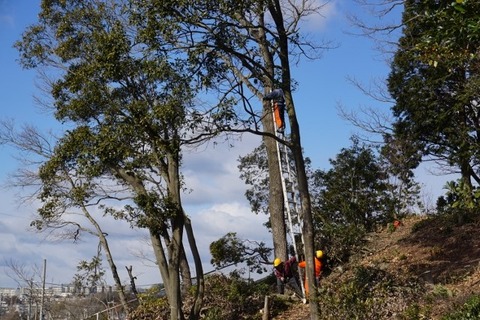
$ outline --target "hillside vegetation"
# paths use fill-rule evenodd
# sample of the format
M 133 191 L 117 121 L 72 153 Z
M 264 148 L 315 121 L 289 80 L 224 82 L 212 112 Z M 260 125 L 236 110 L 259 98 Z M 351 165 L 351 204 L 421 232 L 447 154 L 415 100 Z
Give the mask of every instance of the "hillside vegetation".
M 403 219 L 398 227 L 389 225 L 368 234 L 352 255 L 347 263 L 333 267 L 325 272 L 320 284 L 320 319 L 333 320 L 343 319 L 376 320 L 387 319 L 410 320 L 467 320 L 480 319 L 480 239 L 477 235 L 480 231 L 480 218 L 478 214 L 459 217 L 452 214 L 439 216 L 411 216 Z M 310 319 L 308 304 L 303 304 L 287 291 L 285 295 L 275 294 L 275 281 L 272 275 L 261 282 L 247 282 L 238 274 L 234 273 L 228 276 L 217 274 L 206 278 L 205 302 L 202 309 L 202 319 L 211 320 L 265 319 L 264 314 L 265 296 L 269 298 L 268 320 L 285 320 Z M 168 312 L 168 303 L 160 303 L 156 298 L 149 303 L 144 299 L 140 306 L 131 316 L 132 320 L 163 320 Z M 192 302 L 187 296 L 184 313 L 187 314 Z
M 353 255 L 348 264 L 337 267 L 322 280 L 320 304 L 323 319 L 480 319 L 480 303 L 478 297 L 480 293 L 480 240 L 478 236 L 480 229 L 480 217 L 467 218 L 460 224 L 457 216 L 428 217 L 422 216 L 415 216 L 404 219 L 399 227 L 395 229 L 389 226 L 368 235 L 365 240 L 364 246 Z M 297 303 L 273 319 L 308 319 L 308 307 Z

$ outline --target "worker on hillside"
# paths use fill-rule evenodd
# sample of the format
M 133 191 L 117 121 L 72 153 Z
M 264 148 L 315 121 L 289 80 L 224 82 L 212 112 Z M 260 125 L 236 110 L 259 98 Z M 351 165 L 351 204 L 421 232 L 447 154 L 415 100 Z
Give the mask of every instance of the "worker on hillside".
M 277 279 L 277 285 L 278 293 L 284 294 L 284 286 L 287 285 L 301 298 L 303 298 L 302 290 L 300 288 L 297 278 L 295 270 L 297 259 L 296 261 L 296 257 L 292 257 L 284 262 L 279 258 L 274 259 L 274 273 Z
M 274 117 L 276 126 L 278 132 L 283 132 L 285 127 L 284 112 L 285 114 L 285 102 L 284 93 L 282 89 L 274 89 L 273 91 L 263 97 L 264 100 L 272 100 L 273 106 Z
M 315 266 L 315 282 L 318 287 L 318 285 L 320 280 L 322 268 L 323 267 L 322 260 L 324 254 L 322 250 L 317 250 L 316 253 L 314 260 Z M 303 276 L 304 281 L 304 285 L 306 294 L 308 297 L 308 284 L 305 277 L 305 271 L 304 273 L 304 278 Z M 301 268 L 305 269 L 306 267 L 306 261 L 302 261 L 297 265 Z

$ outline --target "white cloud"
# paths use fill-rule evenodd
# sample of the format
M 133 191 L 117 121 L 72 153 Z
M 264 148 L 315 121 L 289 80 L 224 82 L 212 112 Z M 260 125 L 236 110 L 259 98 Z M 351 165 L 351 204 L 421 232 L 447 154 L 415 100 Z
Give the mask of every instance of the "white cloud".
M 258 216 L 252 213 L 244 196 L 246 186 L 239 178 L 237 158 L 252 151 L 259 144 L 260 138 L 252 136 L 245 136 L 237 142 L 232 150 L 227 144 L 217 144 L 201 150 L 190 151 L 185 154 L 183 173 L 185 177 L 187 188 L 194 189 L 191 193 L 183 195 L 188 216 L 191 216 L 195 235 L 205 271 L 211 271 L 209 244 L 229 232 L 237 232 L 240 238 L 269 242 L 270 236 L 263 223 L 267 220 L 267 216 Z M 36 210 L 35 205 L 18 207 L 14 202 L 15 197 L 8 191 L 0 195 L 4 211 L 0 225 L 0 255 L 3 261 L 10 259 L 23 262 L 28 266 L 41 266 L 43 259 L 47 259 L 47 282 L 62 284 L 70 282 L 76 272 L 76 266 L 80 260 L 89 260 L 97 253 L 98 239 L 85 233 L 75 244 L 72 240 L 53 242 L 45 239 L 45 235 L 28 232 L 28 226 Z M 152 259 L 153 255 L 146 230 L 131 229 L 129 224 L 123 221 L 117 221 L 110 217 L 102 217 L 102 212 L 93 212 L 104 232 L 108 233 L 109 245 L 122 281 L 127 284 L 129 281 L 125 266 L 133 266 L 133 273 L 137 278 L 137 285 L 144 286 L 162 282 L 159 271 Z M 0 286 L 15 286 L 13 281 L 0 272 Z M 71 215 L 70 219 L 77 221 L 84 221 L 80 216 Z M 107 268 L 107 282 L 114 283 Z M 107 262 L 103 254 L 104 267 L 108 268 Z M 150 259 L 141 259 L 141 255 L 146 255 Z
M 217 204 L 207 209 L 201 211 L 192 216 L 192 220 L 194 224 L 194 228 L 198 229 L 202 234 L 207 235 L 208 240 L 215 240 L 229 232 L 236 232 L 240 238 L 249 239 L 259 241 L 268 241 L 269 237 L 268 230 L 262 225 L 267 221 L 267 216 L 263 215 L 257 215 L 251 212 L 249 207 L 245 204 L 237 203 L 225 203 L 221 204 Z
M 249 153 L 260 144 L 260 137 L 249 135 L 244 135 L 241 140 L 233 142 L 235 147 L 233 148 L 227 143 L 212 144 L 208 149 L 203 149 L 185 152 L 184 161 L 182 172 L 184 174 L 186 187 L 192 191 L 183 195 L 183 201 L 187 206 L 196 205 L 202 207 L 211 205 L 217 203 L 243 201 L 246 187 L 243 181 L 239 178 L 238 161 L 239 156 L 243 156 Z
M 302 24 L 302 30 L 309 32 L 317 32 L 324 31 L 327 25 L 333 20 L 338 17 L 338 1 L 332 1 L 326 2 L 322 0 L 314 0 L 313 5 L 318 7 L 319 9 L 317 13 L 314 13 L 306 17 Z

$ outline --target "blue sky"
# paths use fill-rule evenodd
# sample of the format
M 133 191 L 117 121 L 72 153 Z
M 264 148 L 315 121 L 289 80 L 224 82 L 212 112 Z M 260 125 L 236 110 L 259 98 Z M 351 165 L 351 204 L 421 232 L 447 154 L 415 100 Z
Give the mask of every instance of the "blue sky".
M 337 104 L 341 104 L 354 111 L 361 106 L 372 106 L 387 111 L 389 106 L 379 104 L 367 97 L 347 81 L 347 77 L 354 77 L 365 83 L 377 78 L 384 78 L 388 73 L 388 66 L 381 55 L 374 48 L 374 43 L 365 38 L 349 35 L 345 31 L 352 31 L 346 18 L 347 13 L 359 12 L 351 0 L 332 0 L 323 13 L 324 18 L 311 20 L 305 27 L 313 36 L 337 42 L 340 47 L 324 52 L 322 59 L 314 61 L 303 61 L 297 66 L 293 66 L 293 74 L 299 85 L 294 97 L 302 135 L 302 142 L 306 156 L 310 157 L 314 168 L 328 169 L 330 161 L 342 148 L 350 145 L 349 137 L 358 131 L 338 115 Z M 206 270 L 210 270 L 208 244 L 231 230 L 237 232 L 240 237 L 269 242 L 270 235 L 261 225 L 267 218 L 251 214 L 243 195 L 246 188 L 238 178 L 237 157 L 252 151 L 259 139 L 247 136 L 233 149 L 228 149 L 223 146 L 209 147 L 191 152 L 186 156 L 184 172 L 187 184 L 194 192 L 183 197 L 193 222 Z M 8 259 L 23 263 L 28 267 L 35 265 L 41 266 L 43 259 L 47 259 L 47 280 L 53 283 L 65 283 L 71 280 L 79 260 L 88 259 L 96 252 L 95 240 L 86 238 L 81 243 L 57 242 L 48 241 L 42 236 L 26 230 L 38 204 L 18 204 L 13 190 L 5 189 L 0 196 L 0 269 Z M 0 74 L 1 118 L 13 118 L 17 124 L 31 123 L 45 130 L 54 129 L 58 126 L 50 115 L 41 112 L 35 104 L 34 95 L 39 93 L 35 86 L 36 78 L 34 71 L 22 69 L 17 63 L 18 53 L 11 45 L 19 38 L 26 26 L 35 22 L 39 8 L 40 0 L 0 0 L 0 59 L 3 68 Z M 148 247 L 141 232 L 134 232 L 126 226 L 113 221 L 105 221 L 105 227 L 116 242 L 111 248 L 117 260 L 122 279 L 128 279 L 123 266 L 133 265 L 140 286 L 158 282 L 159 272 L 146 260 L 138 258 Z M 4 183 L 5 177 L 20 165 L 14 158 L 15 153 L 9 147 L 1 147 L 0 183 Z M 419 175 L 427 193 L 425 197 L 435 199 L 441 192 L 444 178 L 436 178 L 422 170 Z M 0 274 L 0 287 L 16 285 L 2 270 Z

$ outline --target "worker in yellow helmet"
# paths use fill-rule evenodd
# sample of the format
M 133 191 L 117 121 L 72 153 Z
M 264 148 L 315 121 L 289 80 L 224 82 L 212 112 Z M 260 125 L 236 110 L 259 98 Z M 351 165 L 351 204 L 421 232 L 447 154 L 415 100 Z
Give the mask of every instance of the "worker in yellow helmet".
M 274 273 L 277 279 L 277 285 L 278 293 L 284 294 L 284 286 L 287 285 L 291 288 L 298 297 L 302 299 L 303 295 L 299 285 L 295 271 L 296 257 L 292 257 L 284 262 L 279 258 L 275 259 L 273 264 L 274 268 Z
M 324 254 L 322 250 L 317 250 L 315 256 L 314 260 L 315 266 L 315 280 L 317 285 L 318 285 L 320 280 L 322 268 L 323 267 L 322 260 Z M 297 265 L 301 268 L 306 268 L 306 261 L 302 261 Z M 308 284 L 305 280 L 306 280 L 304 275 L 304 278 L 305 290 L 307 297 L 308 295 Z

